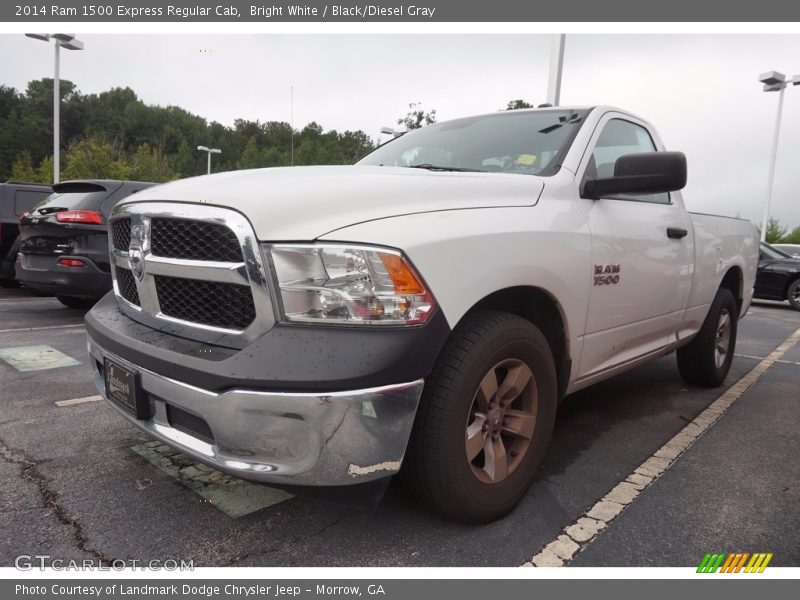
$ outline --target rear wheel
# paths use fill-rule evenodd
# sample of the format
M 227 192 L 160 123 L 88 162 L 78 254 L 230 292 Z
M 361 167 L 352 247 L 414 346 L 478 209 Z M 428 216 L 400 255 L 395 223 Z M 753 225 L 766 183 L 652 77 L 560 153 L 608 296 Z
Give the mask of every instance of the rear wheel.
M 680 375 L 688 383 L 708 387 L 716 387 L 722 384 L 730 369 L 736 344 L 738 317 L 738 306 L 731 292 L 725 288 L 719 288 L 700 331 L 690 343 L 677 351 L 677 358 Z
M 16 288 L 21 286 L 16 280 L 12 279 L 0 278 L 0 288 Z
M 789 287 L 787 293 L 787 298 L 791 306 L 796 310 L 800 310 L 800 279 L 796 279 Z
M 479 311 L 454 330 L 426 384 L 402 472 L 414 492 L 443 515 L 456 520 L 477 523 L 491 521 L 509 512 L 521 499 L 531 484 L 550 439 L 555 416 L 557 387 L 553 357 L 547 341 L 539 329 L 526 320 L 511 314 L 493 311 Z
M 70 308 L 77 309 L 91 308 L 96 303 L 96 299 L 90 299 L 70 296 L 56 295 L 57 299 L 64 305 Z

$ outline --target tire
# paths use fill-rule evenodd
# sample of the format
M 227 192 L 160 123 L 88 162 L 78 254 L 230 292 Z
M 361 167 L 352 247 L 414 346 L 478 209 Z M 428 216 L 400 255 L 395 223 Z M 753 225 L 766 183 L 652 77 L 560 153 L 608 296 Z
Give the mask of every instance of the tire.
M 91 299 L 69 296 L 57 295 L 56 297 L 61 303 L 67 307 L 75 309 L 84 309 L 91 308 L 96 303 L 96 299 Z
M 796 310 L 800 311 L 800 279 L 797 279 L 792 282 L 787 291 L 787 299 L 792 308 Z
M 17 288 L 21 286 L 15 279 L 10 279 L 0 278 L 0 288 Z
M 546 339 L 539 329 L 525 319 L 511 314 L 489 310 L 476 312 L 453 331 L 426 382 L 401 473 L 403 479 L 415 494 L 442 515 L 461 522 L 484 523 L 497 519 L 512 510 L 530 487 L 551 437 L 556 413 L 557 385 L 553 356 Z
M 677 351 L 677 360 L 680 373 L 685 382 L 705 387 L 716 387 L 722 384 L 730 369 L 735 349 L 738 324 L 738 305 L 729 289 L 719 288 L 704 322 L 699 332 L 691 342 Z

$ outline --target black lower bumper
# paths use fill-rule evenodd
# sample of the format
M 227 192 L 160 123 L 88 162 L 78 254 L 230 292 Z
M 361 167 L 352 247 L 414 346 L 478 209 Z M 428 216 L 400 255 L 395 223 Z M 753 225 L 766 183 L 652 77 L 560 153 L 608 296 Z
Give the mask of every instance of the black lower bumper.
M 438 310 L 424 326 L 388 329 L 278 324 L 243 350 L 205 344 L 158 331 L 134 321 L 119 311 L 113 294 L 108 294 L 87 313 L 85 320 L 89 337 L 109 352 L 137 366 L 172 379 L 215 392 L 233 389 L 253 389 L 273 391 L 334 391 L 370 388 L 417 380 L 428 375 L 450 332 L 443 314 Z

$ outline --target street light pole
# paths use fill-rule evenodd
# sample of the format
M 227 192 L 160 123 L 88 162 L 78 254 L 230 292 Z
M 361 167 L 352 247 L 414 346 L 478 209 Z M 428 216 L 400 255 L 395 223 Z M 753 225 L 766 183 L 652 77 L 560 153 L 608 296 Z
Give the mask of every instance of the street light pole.
M 221 149 L 211 148 L 204 146 L 198 146 L 197 149 L 199 151 L 203 151 L 207 152 L 207 174 L 211 174 L 211 154 L 220 154 L 222 153 Z
M 553 36 L 551 48 L 549 76 L 547 96 L 547 103 L 553 106 L 559 106 L 560 102 L 560 93 L 563 68 L 563 59 L 565 44 L 565 33 Z
M 773 142 L 770 161 L 767 197 L 765 208 L 762 221 L 761 234 L 761 241 L 765 243 L 767 233 L 773 193 L 774 182 L 774 178 L 779 140 L 784 94 L 786 88 L 789 84 L 800 85 L 800 75 L 787 80 L 784 74 L 774 71 L 770 71 L 759 76 L 759 81 L 764 84 L 763 91 L 778 91 L 779 95 Z
M 762 221 L 761 241 L 765 243 L 773 193 L 774 177 L 779 140 L 782 111 L 785 86 L 783 86 L 779 92 L 778 106 L 770 161 L 768 185 L 767 199 Z
M 53 141 L 53 180 L 54 184 L 58 184 L 60 180 L 60 84 L 60 45 L 57 39 L 54 46 L 55 48 L 55 63 L 54 74 L 53 97 L 53 114 L 54 132 Z
M 84 47 L 83 42 L 75 38 L 75 34 L 54 33 L 56 34 L 24 34 L 28 37 L 48 42 L 52 39 L 54 40 L 54 63 L 53 96 L 53 128 L 54 132 L 53 137 L 53 183 L 56 184 L 60 182 L 60 48 L 63 47 L 70 50 L 82 50 Z

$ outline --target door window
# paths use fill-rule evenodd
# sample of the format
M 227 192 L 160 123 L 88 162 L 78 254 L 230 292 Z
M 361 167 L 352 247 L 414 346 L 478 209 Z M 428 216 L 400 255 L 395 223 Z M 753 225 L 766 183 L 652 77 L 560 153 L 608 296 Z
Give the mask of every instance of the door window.
M 646 129 L 631 122 L 620 119 L 612 119 L 606 123 L 597 141 L 588 165 L 584 174 L 584 180 L 597 177 L 601 178 L 613 176 L 616 160 L 623 155 L 656 151 L 655 145 Z M 614 199 L 628 200 L 669 204 L 670 200 L 668 192 L 658 194 L 629 194 L 613 196 Z

